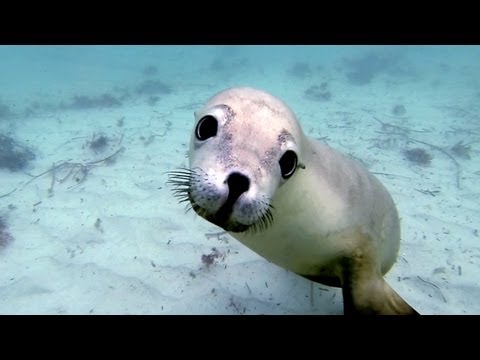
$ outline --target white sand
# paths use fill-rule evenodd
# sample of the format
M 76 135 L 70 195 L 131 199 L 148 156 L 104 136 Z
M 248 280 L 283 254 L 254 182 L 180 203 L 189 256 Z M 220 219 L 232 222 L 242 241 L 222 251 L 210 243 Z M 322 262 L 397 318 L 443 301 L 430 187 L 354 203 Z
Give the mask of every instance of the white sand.
M 193 109 L 181 109 L 186 105 L 202 102 L 221 89 L 236 85 L 259 86 L 283 98 L 297 114 L 306 133 L 326 140 L 332 147 L 361 159 L 383 181 L 394 197 L 401 215 L 403 240 L 398 261 L 386 277 L 391 285 L 422 314 L 480 314 L 480 289 L 478 279 L 480 272 L 480 143 L 472 143 L 471 160 L 456 158 L 461 168 L 459 187 L 456 181 L 456 168 L 452 160 L 439 150 L 417 143 L 407 143 L 407 139 L 379 134 L 383 127 L 373 117 L 394 125 L 411 129 L 408 137 L 447 149 L 462 140 L 466 143 L 480 140 L 479 84 L 473 79 L 479 68 L 454 66 L 448 75 L 439 71 L 441 59 L 429 62 L 417 79 L 379 76 L 368 86 L 349 85 L 333 59 L 314 75 L 302 80 L 288 75 L 286 70 L 295 59 L 275 57 L 279 62 L 267 59 L 241 64 L 241 54 L 233 53 L 229 59 L 233 65 L 213 76 L 206 65 L 171 72 L 168 82 L 174 87 L 174 94 L 163 95 L 155 106 L 146 105 L 144 98 L 133 98 L 119 108 L 82 111 L 56 110 L 0 123 L 0 133 L 10 129 L 15 138 L 34 147 L 37 157 L 25 173 L 0 169 L 0 196 L 16 189 L 13 193 L 0 199 L 0 214 L 6 219 L 14 241 L 0 251 L 0 314 L 339 314 L 343 313 L 341 291 L 311 282 L 269 263 L 227 235 L 210 235 L 221 231 L 178 204 L 166 184 L 166 172 L 187 164 L 186 154 L 193 122 Z M 39 174 L 64 161 L 84 164 L 106 157 L 124 147 L 114 163 L 91 168 L 85 180 L 77 185 L 72 174 L 63 182 L 57 181 L 68 175 L 68 170 L 57 173 L 51 194 L 52 177 L 51 172 L 28 183 L 32 175 Z M 406 148 L 423 147 L 434 156 L 430 166 L 424 167 L 409 163 L 401 151 Z M 312 101 L 302 96 L 306 88 L 328 80 L 333 99 L 323 102 Z M 105 152 L 96 154 L 86 146 L 93 134 L 101 132 L 114 139 Z M 202 255 L 211 253 L 214 247 L 223 255 L 210 267 L 202 263 Z M 69 97 L 57 87 L 43 96 L 57 103 Z M 390 111 L 395 104 L 403 104 L 407 110 L 403 118 L 395 118 Z M 124 118 L 124 126 L 116 126 L 119 118 Z M 135 67 L 140 70 L 147 62 L 139 62 Z M 176 60 L 188 50 L 178 50 Z M 151 135 L 156 135 L 151 143 L 144 144 Z M 104 88 L 112 87 L 109 79 Z

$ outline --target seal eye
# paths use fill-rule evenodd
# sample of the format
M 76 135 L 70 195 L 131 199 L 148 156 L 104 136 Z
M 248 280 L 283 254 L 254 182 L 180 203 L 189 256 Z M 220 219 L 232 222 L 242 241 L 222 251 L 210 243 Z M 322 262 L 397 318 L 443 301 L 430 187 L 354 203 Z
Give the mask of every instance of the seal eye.
M 297 156 L 294 151 L 289 150 L 284 153 L 279 162 L 281 170 L 282 176 L 285 179 L 287 179 L 293 175 L 297 167 Z
M 200 120 L 197 125 L 195 132 L 195 134 L 198 140 L 204 141 L 216 135 L 217 134 L 218 124 L 217 120 L 212 116 L 211 115 L 207 115 L 200 119 Z

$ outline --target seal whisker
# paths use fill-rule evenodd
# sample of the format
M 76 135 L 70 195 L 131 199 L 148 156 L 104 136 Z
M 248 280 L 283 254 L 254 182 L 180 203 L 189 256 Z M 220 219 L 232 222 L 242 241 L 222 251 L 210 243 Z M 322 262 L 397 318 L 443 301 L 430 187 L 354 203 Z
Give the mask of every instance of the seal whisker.
M 196 171 L 186 168 L 180 168 L 166 173 L 168 174 L 167 184 L 172 186 L 172 190 L 173 196 L 177 198 L 179 203 L 186 203 L 185 209 L 185 213 L 187 213 L 193 209 L 199 209 L 200 207 L 192 201 L 190 194 L 191 190 L 191 185 L 195 180 L 198 175 Z
M 246 232 L 251 235 L 255 234 L 259 232 L 266 231 L 273 223 L 273 215 L 271 209 L 275 208 L 269 203 L 265 201 L 260 201 L 265 207 L 262 209 L 257 210 L 256 214 L 257 221 L 248 226 Z

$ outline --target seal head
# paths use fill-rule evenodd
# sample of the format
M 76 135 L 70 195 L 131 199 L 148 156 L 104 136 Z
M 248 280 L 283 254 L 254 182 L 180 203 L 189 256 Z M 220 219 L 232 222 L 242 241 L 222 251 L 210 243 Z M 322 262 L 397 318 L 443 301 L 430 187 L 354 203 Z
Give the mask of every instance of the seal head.
M 257 231 L 268 227 L 273 220 L 272 207 L 272 198 L 279 187 L 295 175 L 297 168 L 301 166 L 299 155 L 301 150 L 303 134 L 296 121 L 291 121 L 295 116 L 287 106 L 269 94 L 259 90 L 247 88 L 239 88 L 223 91 L 215 96 L 200 110 L 195 113 L 195 127 L 191 137 L 189 154 L 190 168 L 185 173 L 190 183 L 188 198 L 193 209 L 204 218 L 228 231 L 234 232 Z M 277 121 L 271 122 L 272 117 Z

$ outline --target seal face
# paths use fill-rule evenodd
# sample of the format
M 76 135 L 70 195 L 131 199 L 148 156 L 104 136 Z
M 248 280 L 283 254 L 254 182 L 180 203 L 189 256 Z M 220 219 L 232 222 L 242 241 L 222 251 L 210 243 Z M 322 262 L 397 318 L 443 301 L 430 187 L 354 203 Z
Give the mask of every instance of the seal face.
M 195 212 L 209 221 L 231 232 L 258 231 L 268 228 L 273 220 L 271 201 L 278 187 L 293 176 L 298 166 L 298 136 L 281 122 L 271 123 L 268 119 L 280 115 L 278 107 L 266 106 L 266 102 L 258 98 L 242 98 L 231 103 L 227 98 L 220 102 L 214 98 L 201 110 L 195 113 L 196 122 L 190 144 L 190 169 L 183 169 L 181 173 L 177 173 L 177 184 L 180 179 L 185 182 L 182 187 L 185 191 L 176 192 L 187 198 Z M 259 121 L 248 121 L 252 115 Z
M 232 88 L 221 92 L 211 98 L 203 108 L 195 113 L 195 123 L 190 142 L 189 167 L 170 172 L 169 183 L 173 185 L 174 194 L 202 217 L 227 231 L 238 240 L 265 258 L 289 270 L 307 278 L 327 285 L 343 287 L 345 313 L 417 314 L 384 280 L 383 276 L 394 263 L 399 249 L 400 229 L 398 214 L 389 193 L 378 180 L 359 165 L 327 146 L 307 137 L 303 132 L 293 112 L 280 100 L 266 92 L 251 88 Z

